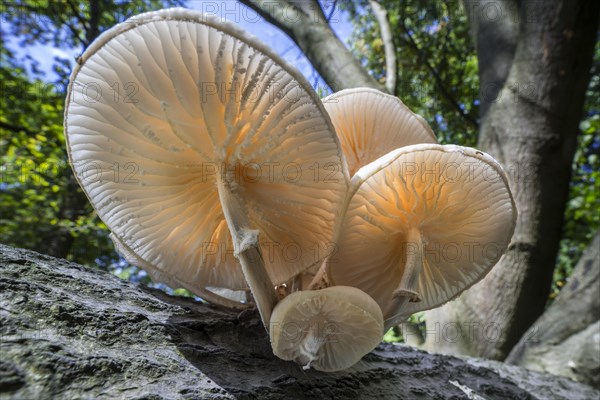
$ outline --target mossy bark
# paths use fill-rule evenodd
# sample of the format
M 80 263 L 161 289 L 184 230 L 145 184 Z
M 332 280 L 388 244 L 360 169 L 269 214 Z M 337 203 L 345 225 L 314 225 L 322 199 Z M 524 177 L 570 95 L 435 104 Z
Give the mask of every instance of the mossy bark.
M 123 281 L 110 274 L 32 252 L 0 245 L 0 324 L 1 328 L 0 399 L 217 399 L 238 398 L 281 399 L 285 398 L 346 399 L 366 398 L 443 399 L 472 398 L 476 394 L 487 399 L 589 399 L 598 397 L 600 392 L 568 379 L 533 372 L 495 362 L 431 354 L 402 345 L 382 344 L 350 370 L 331 374 L 303 370 L 296 364 L 280 360 L 273 356 L 267 335 L 256 311 L 231 312 L 185 298 L 173 297 L 159 291 Z

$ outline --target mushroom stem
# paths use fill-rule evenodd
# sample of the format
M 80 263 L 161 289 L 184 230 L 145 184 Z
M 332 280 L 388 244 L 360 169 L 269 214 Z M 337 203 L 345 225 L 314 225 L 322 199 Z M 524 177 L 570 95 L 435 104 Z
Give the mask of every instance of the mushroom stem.
M 295 276 L 292 281 L 292 288 L 290 292 L 292 293 L 296 291 L 299 291 L 303 289 L 302 285 L 303 281 L 302 274 L 298 274 L 300 275 Z
M 272 311 L 278 300 L 277 294 L 266 270 L 258 241 L 259 231 L 250 229 L 247 215 L 244 208 L 237 197 L 233 194 L 229 183 L 224 181 L 221 176 L 217 176 L 217 186 L 222 209 L 233 241 L 235 257 L 239 260 L 244 276 L 254 298 L 264 326 L 269 332 L 269 324 Z
M 326 288 L 330 287 L 330 283 L 327 276 L 327 262 L 329 258 L 328 256 L 324 261 L 311 282 L 308 287 L 308 290 L 317 290 Z
M 423 261 L 423 245 L 421 233 L 418 228 L 411 228 L 406 237 L 405 248 L 406 260 L 403 274 L 400 283 L 397 288 L 393 293 L 391 302 L 384 313 L 384 330 L 386 331 L 391 327 L 397 324 L 408 316 L 400 312 L 407 302 L 417 302 L 421 301 L 421 295 L 416 291 L 419 275 L 422 269 Z
M 319 335 L 319 326 L 316 324 L 310 327 L 302 342 L 299 346 L 299 352 L 300 354 L 296 360 L 297 363 L 301 365 L 304 370 L 310 369 L 312 362 L 318 360 L 319 358 L 318 354 L 319 350 L 327 339 Z

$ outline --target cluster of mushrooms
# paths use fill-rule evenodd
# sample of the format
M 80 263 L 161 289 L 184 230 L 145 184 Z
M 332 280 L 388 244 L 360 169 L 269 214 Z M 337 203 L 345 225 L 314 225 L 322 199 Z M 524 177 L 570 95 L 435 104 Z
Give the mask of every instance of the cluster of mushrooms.
M 396 98 L 373 89 L 359 88 L 340 91 L 321 101 L 303 76 L 264 44 L 228 22 L 185 9 L 169 9 L 137 16 L 106 31 L 84 52 L 72 74 L 66 107 L 65 127 L 69 157 L 78 180 L 101 219 L 108 225 L 117 250 L 131 263 L 145 269 L 156 281 L 187 289 L 214 304 L 240 310 L 255 303 L 277 356 L 322 371 L 338 371 L 352 366 L 380 342 L 385 331 L 414 313 L 442 305 L 484 277 L 506 250 L 515 227 L 516 211 L 503 169 L 491 156 L 470 148 L 439 144 L 427 123 Z

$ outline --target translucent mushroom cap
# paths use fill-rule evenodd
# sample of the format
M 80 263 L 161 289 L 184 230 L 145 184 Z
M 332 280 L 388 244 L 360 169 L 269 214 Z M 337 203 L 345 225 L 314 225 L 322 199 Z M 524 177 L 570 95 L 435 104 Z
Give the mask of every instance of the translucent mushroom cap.
M 405 273 L 408 256 L 418 250 L 408 238 L 415 231 L 422 245 L 422 257 L 419 261 L 420 271 L 415 289 L 422 301 L 406 303 L 402 311 L 405 316 L 438 306 L 452 299 L 485 276 L 507 249 L 514 230 L 517 212 L 505 175 L 499 164 L 490 156 L 474 149 L 450 145 L 435 145 L 424 144 L 409 146 L 395 151 L 360 169 L 353 179 L 364 181 L 352 199 L 342 227 L 338 251 L 328 261 L 329 278 L 333 284 L 354 286 L 366 292 L 385 310 Z
M 404 146 L 423 143 L 437 143 L 436 136 L 427 123 L 421 116 L 413 112 L 396 97 L 371 88 L 354 88 L 339 91 L 323 99 L 323 103 L 330 116 L 340 140 L 348 165 L 349 172 L 351 176 L 362 167 L 372 162 L 391 151 Z
M 273 351 L 276 356 L 285 360 L 294 360 L 306 369 L 311 367 L 317 370 L 328 372 L 342 370 L 352 366 L 380 343 L 383 333 L 383 319 L 381 310 L 375 301 L 365 293 L 353 287 L 336 286 L 324 289 L 295 292 L 286 297 L 277 304 L 271 317 L 270 334 Z
M 247 288 L 234 252 L 232 241 L 220 204 L 215 180 L 222 178 L 244 206 L 252 229 L 257 229 L 265 265 L 274 284 L 284 282 L 322 259 L 331 237 L 336 206 L 346 194 L 348 177 L 338 138 L 323 106 L 301 74 L 256 39 L 228 22 L 185 9 L 171 9 L 139 15 L 105 32 L 86 50 L 72 73 L 66 105 L 65 128 L 69 156 L 77 179 L 100 217 L 112 232 L 118 247 L 127 250 L 129 259 L 139 258 L 141 266 L 163 281 L 186 282 L 188 288 L 212 286 L 239 289 Z

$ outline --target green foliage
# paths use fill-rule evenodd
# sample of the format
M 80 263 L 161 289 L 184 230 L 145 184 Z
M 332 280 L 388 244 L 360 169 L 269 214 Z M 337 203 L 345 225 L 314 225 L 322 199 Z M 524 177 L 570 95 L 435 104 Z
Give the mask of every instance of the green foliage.
M 379 3 L 387 10 L 395 46 L 397 62 L 397 79 L 395 93 L 404 103 L 427 120 L 442 143 L 450 143 L 474 146 L 477 141 L 478 92 L 479 87 L 477 58 L 469 36 L 467 18 L 457 1 L 408 0 L 404 1 L 384 0 Z M 366 0 L 340 3 L 350 12 L 356 29 L 349 41 L 355 56 L 380 82 L 385 83 L 385 55 L 379 27 Z
M 148 11 L 157 10 L 162 8 L 183 5 L 184 0 L 137 0 L 133 1 L 73 0 L 56 1 L 52 0 L 16 0 L 2 3 L 0 10 L 2 18 L 9 33 L 18 38 L 20 46 L 25 47 L 39 44 L 52 45 L 56 48 L 82 50 L 91 44 L 94 39 L 103 31 L 132 16 Z M 61 81 L 66 84 L 73 60 L 66 59 L 61 57 L 54 57 L 54 70 L 61 77 Z M 30 59 L 31 63 L 36 64 L 35 60 Z
M 0 146 L 2 150 L 0 172 L 0 241 L 13 246 L 33 249 L 45 253 L 68 258 L 86 265 L 114 269 L 119 259 L 107 235 L 107 229 L 97 216 L 74 179 L 68 162 L 63 131 L 63 117 L 67 78 L 75 59 L 54 58 L 54 69 L 59 77 L 58 82 L 46 82 L 37 67 L 37 61 L 28 56 L 18 61 L 4 43 L 4 37 L 8 34 L 18 38 L 20 46 L 26 48 L 32 45 L 49 45 L 70 51 L 81 51 L 101 32 L 131 16 L 138 13 L 181 4 L 180 0 L 149 0 L 106 2 L 97 0 L 85 1 L 68 0 L 62 1 L 23 0 L 2 3 L 0 10 L 2 21 L 2 37 L 0 75 Z M 35 79 L 27 74 L 26 70 L 32 71 Z
M 10 245 L 44 251 L 59 231 L 70 234 L 76 244 L 69 258 L 91 266 L 99 255 L 114 255 L 110 250 L 105 227 L 86 202 L 76 214 L 67 212 L 66 198 L 70 191 L 78 191 L 81 197 L 80 189 L 69 184 L 71 173 L 67 160 L 62 124 L 64 103 L 63 92 L 54 85 L 38 80 L 30 81 L 23 68 L 14 58 L 11 52 L 3 47 L 1 54 L 0 76 L 2 91 L 0 98 L 0 146 L 3 150 L 1 161 L 0 207 L 3 211 L 0 220 L 0 237 L 2 242 Z M 97 248 L 98 252 L 88 250 Z
M 385 333 L 383 338 L 383 342 L 389 343 L 400 342 L 404 342 L 403 337 L 402 339 L 402 334 L 398 326 L 395 326 L 389 330 Z
M 406 334 L 420 335 L 421 338 L 426 338 L 425 312 L 419 312 L 414 314 L 406 321 L 397 326 L 394 327 L 384 334 L 383 341 L 386 342 L 406 342 L 403 331 L 408 330 Z
M 565 212 L 565 222 L 556 269 L 554 275 L 551 299 L 555 298 L 571 273 L 577 262 L 597 231 L 600 227 L 600 42 L 597 42 L 591 79 L 586 98 L 585 117 L 580 124 L 581 133 L 578 139 L 578 145 L 574 159 L 569 198 Z

